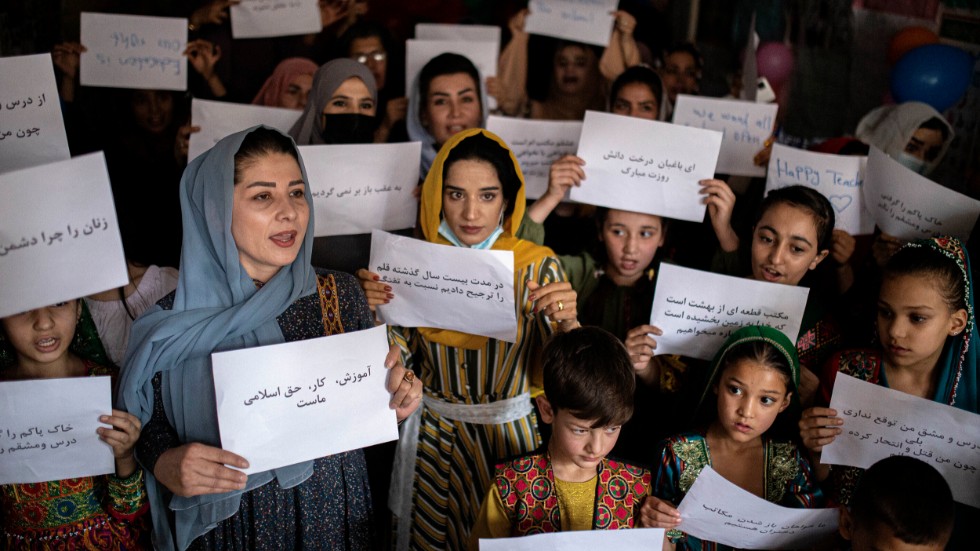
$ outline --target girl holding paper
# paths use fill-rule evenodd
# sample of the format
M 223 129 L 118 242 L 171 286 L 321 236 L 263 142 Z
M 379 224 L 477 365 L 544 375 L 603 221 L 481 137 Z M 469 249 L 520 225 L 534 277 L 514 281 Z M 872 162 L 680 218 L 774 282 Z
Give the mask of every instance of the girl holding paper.
M 712 542 L 702 541 L 676 529 L 682 520 L 676 508 L 705 466 L 710 466 L 725 478 L 744 489 L 771 502 L 790 507 L 805 508 L 820 506 L 822 496 L 805 453 L 796 444 L 793 424 L 798 417 L 799 407 L 797 392 L 800 380 L 800 366 L 793 343 L 779 331 L 768 327 L 750 326 L 733 333 L 713 359 L 709 383 L 703 394 L 698 409 L 699 417 L 708 422 L 696 432 L 675 435 L 660 443 L 658 457 L 659 467 L 654 478 L 653 496 L 646 499 L 641 508 L 642 526 L 668 529 L 667 537 L 681 549 L 720 549 L 725 547 Z
M 843 351 L 831 357 L 821 375 L 821 400 L 827 405 L 837 372 L 974 413 L 980 412 L 980 388 L 978 384 L 977 351 L 980 344 L 975 323 L 972 273 L 968 254 L 960 241 L 949 236 L 911 242 L 898 251 L 886 264 L 878 297 L 877 332 L 881 347 Z M 799 425 L 803 441 L 817 463 L 817 473 L 827 489 L 830 499 L 847 505 L 863 469 L 818 464 L 822 449 L 842 433 L 844 422 L 834 409 L 815 407 L 804 411 Z M 958 504 L 957 523 L 952 542 L 965 546 L 966 527 L 976 527 L 975 522 L 966 523 L 967 510 L 976 518 L 980 515 L 976 509 Z
M 303 340 L 375 326 L 355 279 L 339 272 L 315 271 L 310 264 L 313 229 L 312 208 L 307 176 L 293 141 L 272 128 L 256 127 L 227 137 L 190 163 L 181 181 L 184 233 L 181 269 L 177 289 L 134 323 L 119 396 L 121 404 L 145 424 L 137 455 L 146 472 L 154 526 L 154 546 L 165 549 L 282 549 L 305 548 L 368 549 L 372 535 L 369 492 L 363 455 L 359 449 L 247 476 L 234 468 L 247 468 L 247 459 L 221 448 L 209 357 L 212 352 Z M 397 349 L 386 358 L 391 405 L 401 419 L 418 407 L 422 383 L 397 363 Z
M 111 426 L 98 429 L 100 438 L 112 448 L 117 471 L 111 475 L 51 481 L 38 484 L 12 484 L 0 486 L 0 547 L 5 549 L 26 548 L 93 549 L 143 549 L 146 545 L 148 503 L 144 487 L 143 472 L 136 463 L 133 450 L 139 436 L 141 424 L 132 414 L 113 409 L 110 415 L 103 415 L 98 421 Z M 94 376 L 117 376 L 117 370 L 108 360 L 83 302 L 75 299 L 0 319 L 0 380 L 37 379 Z
M 393 476 L 390 504 L 397 519 L 398 549 L 464 549 L 484 496 L 490 487 L 494 465 L 504 458 L 533 451 L 541 443 L 530 399 L 534 352 L 553 331 L 567 331 L 577 327 L 576 296 L 552 251 L 512 236 L 525 208 L 523 177 L 515 157 L 501 139 L 486 130 L 472 129 L 457 134 L 443 146 L 422 188 L 421 227 L 426 240 L 450 246 L 514 251 L 514 277 L 517 311 L 517 338 L 514 344 L 477 335 L 429 328 L 391 328 L 390 337 L 401 346 L 406 365 L 416 365 L 427 388 L 422 408 L 404 424 Z M 398 299 L 376 274 L 363 269 L 357 273 L 371 303 L 378 304 Z

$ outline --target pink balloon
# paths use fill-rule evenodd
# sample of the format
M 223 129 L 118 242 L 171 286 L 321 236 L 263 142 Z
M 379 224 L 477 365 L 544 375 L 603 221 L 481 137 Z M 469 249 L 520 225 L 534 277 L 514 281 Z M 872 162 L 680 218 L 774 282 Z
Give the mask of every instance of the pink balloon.
M 777 42 L 765 42 L 759 46 L 756 53 L 758 74 L 767 78 L 772 86 L 777 87 L 789 80 L 794 67 L 794 58 L 791 49 L 783 43 Z

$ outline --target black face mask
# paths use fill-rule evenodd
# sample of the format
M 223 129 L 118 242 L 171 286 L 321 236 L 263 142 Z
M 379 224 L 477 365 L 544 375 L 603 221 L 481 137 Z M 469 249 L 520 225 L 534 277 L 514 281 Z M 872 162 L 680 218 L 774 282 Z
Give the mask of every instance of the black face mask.
M 377 127 L 377 117 L 359 114 L 323 114 L 324 124 L 320 134 L 326 144 L 355 144 L 372 143 L 374 139 L 374 133 Z

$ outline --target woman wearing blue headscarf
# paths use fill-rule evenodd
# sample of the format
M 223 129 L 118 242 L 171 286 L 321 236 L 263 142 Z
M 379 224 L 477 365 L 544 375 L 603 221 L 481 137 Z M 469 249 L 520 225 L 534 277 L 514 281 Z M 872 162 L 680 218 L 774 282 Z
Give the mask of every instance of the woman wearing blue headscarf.
M 134 324 L 120 387 L 121 406 L 139 417 L 144 427 L 136 455 L 146 471 L 154 528 L 154 546 L 159 549 L 279 549 L 302 548 L 367 549 L 371 538 L 370 500 L 363 456 L 360 449 L 248 476 L 229 467 L 246 468 L 246 459 L 221 449 L 209 356 L 213 352 L 301 340 L 372 327 L 375 323 L 354 278 L 338 272 L 316 272 L 310 265 L 313 228 L 311 197 L 306 174 L 292 139 L 272 129 L 257 127 L 225 138 L 186 167 L 180 187 L 184 234 L 178 288 Z M 396 362 L 397 352 L 388 355 L 388 388 L 399 420 L 417 408 L 422 384 Z

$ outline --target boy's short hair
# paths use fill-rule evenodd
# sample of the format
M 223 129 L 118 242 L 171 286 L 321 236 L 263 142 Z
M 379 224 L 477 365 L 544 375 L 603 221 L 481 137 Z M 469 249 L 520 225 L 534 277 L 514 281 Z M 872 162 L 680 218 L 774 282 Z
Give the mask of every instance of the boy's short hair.
M 879 461 L 864 472 L 850 502 L 850 513 L 855 527 L 870 529 L 880 526 L 889 529 L 895 537 L 908 544 L 921 545 L 947 542 L 952 532 L 954 522 L 955 506 L 948 484 L 939 472 L 932 466 L 916 458 L 901 456 L 892 456 Z
M 624 424 L 632 415 L 636 382 L 631 360 L 625 346 L 614 335 L 598 327 L 582 327 L 566 333 L 554 335 L 545 346 L 543 354 L 543 374 L 545 395 L 554 410 L 565 410 L 582 419 L 593 421 L 592 428 Z

